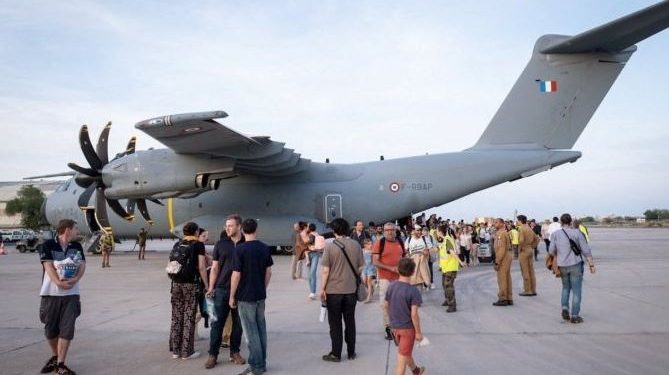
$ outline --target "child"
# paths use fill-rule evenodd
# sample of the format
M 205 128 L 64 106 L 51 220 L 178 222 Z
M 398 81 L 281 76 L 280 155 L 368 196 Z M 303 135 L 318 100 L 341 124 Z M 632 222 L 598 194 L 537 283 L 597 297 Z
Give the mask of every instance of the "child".
M 372 241 L 367 238 L 363 240 L 363 254 L 365 265 L 362 272 L 362 281 L 366 284 L 368 293 L 367 298 L 363 303 L 367 303 L 371 302 L 374 290 L 373 285 L 373 278 L 376 274 L 376 269 L 372 263 Z
M 418 367 L 415 362 L 412 355 L 415 340 L 419 342 L 423 340 L 418 310 L 422 302 L 421 294 L 417 288 L 410 284 L 410 279 L 416 267 L 415 262 L 410 258 L 402 258 L 398 266 L 399 280 L 392 282 L 388 288 L 384 304 L 384 308 L 388 313 L 391 327 L 398 350 L 396 370 L 395 375 L 401 375 L 405 373 L 405 368 L 409 367 L 413 374 L 419 375 L 425 373 L 425 367 Z

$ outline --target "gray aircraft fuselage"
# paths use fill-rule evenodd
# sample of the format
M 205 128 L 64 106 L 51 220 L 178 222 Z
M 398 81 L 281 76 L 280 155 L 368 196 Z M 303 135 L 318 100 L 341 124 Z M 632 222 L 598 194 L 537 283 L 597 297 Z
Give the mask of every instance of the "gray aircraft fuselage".
M 430 155 L 353 164 L 312 163 L 309 169 L 297 175 L 280 178 L 240 176 L 222 181 L 218 190 L 206 191 L 192 198 L 170 198 L 162 200 L 165 206 L 148 203 L 154 222 L 149 231 L 153 237 L 170 237 L 173 231 L 178 234 L 181 225 L 191 220 L 215 233 L 221 232 L 227 214 L 237 213 L 246 218 L 256 218 L 259 222 L 260 238 L 272 245 L 289 245 L 292 232 L 292 224 L 299 220 L 316 222 L 322 231 L 326 223 L 337 217 L 343 217 L 350 221 L 358 219 L 380 223 L 444 204 L 479 190 L 541 172 L 561 164 L 577 160 L 581 154 L 573 151 L 528 150 L 499 152 L 482 150 Z M 65 192 L 61 189 L 49 196 L 46 206 L 47 220 L 53 224 L 64 218 L 72 218 L 81 223 L 88 223 L 91 217 L 77 207 L 77 199 L 83 189 L 70 181 Z M 109 215 L 116 237 L 134 237 L 140 226 L 149 226 L 138 217 L 131 223 L 113 215 Z M 80 225 L 82 233 L 90 234 L 89 226 Z

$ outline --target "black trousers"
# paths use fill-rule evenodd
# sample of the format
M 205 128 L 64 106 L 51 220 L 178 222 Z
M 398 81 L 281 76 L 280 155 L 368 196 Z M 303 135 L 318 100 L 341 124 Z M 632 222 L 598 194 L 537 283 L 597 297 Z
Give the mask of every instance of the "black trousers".
M 341 357 L 344 335 L 347 346 L 347 353 L 349 356 L 355 353 L 356 330 L 355 317 L 355 309 L 357 302 L 356 293 L 350 294 L 327 294 L 326 302 L 332 349 L 331 353 L 338 357 Z M 342 333 L 342 318 L 345 325 L 345 331 Z

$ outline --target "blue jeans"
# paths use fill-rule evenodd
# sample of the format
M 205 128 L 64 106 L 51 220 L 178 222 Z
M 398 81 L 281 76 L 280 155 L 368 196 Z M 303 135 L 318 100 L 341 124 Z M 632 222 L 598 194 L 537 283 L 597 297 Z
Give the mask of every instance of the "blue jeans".
M 251 370 L 262 371 L 266 371 L 267 345 L 266 325 L 264 313 L 265 309 L 265 300 L 253 302 L 238 301 L 238 309 L 243 329 L 246 333 L 248 341 L 249 354 L 248 363 Z
M 228 315 L 232 313 L 232 328 L 230 340 L 230 355 L 240 352 L 242 329 L 238 313 L 236 309 L 230 309 L 229 304 L 229 291 L 223 288 L 216 288 L 214 296 L 214 304 L 216 312 L 217 321 L 211 323 L 210 336 L 210 341 L 209 354 L 213 356 L 218 356 L 220 349 L 222 338 L 222 334 Z
M 315 294 L 316 292 L 317 282 L 318 264 L 320 260 L 322 253 L 320 252 L 313 251 L 309 253 L 310 263 L 310 269 L 309 282 L 310 292 Z
M 571 316 L 579 316 L 582 291 L 583 271 L 583 261 L 575 265 L 564 267 L 559 267 L 561 274 L 562 286 L 561 305 L 563 310 L 569 310 L 569 302 L 570 292 L 572 295 Z

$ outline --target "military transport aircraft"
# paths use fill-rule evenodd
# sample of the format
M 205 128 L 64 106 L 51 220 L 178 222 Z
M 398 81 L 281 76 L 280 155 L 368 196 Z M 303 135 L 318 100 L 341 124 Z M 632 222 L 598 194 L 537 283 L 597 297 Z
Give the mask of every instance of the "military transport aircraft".
M 226 215 L 233 213 L 257 219 L 262 227 L 262 239 L 272 245 L 289 245 L 292 224 L 299 220 L 315 222 L 322 228 L 336 217 L 383 222 L 441 205 L 480 190 L 502 183 L 527 177 L 581 158 L 581 153 L 571 149 L 616 79 L 636 49 L 635 44 L 669 26 L 669 1 L 665 1 L 574 36 L 544 35 L 537 40 L 528 64 L 478 141 L 471 148 L 458 152 L 352 164 L 315 163 L 267 136 L 247 136 L 216 121 L 228 116 L 222 111 L 161 116 L 140 122 L 134 126 L 168 147 L 164 149 L 135 151 L 135 137 L 130 140 L 127 149 L 109 160 L 107 146 L 110 123 L 104 128 L 94 150 L 86 125 L 81 128 L 79 139 L 88 167 L 69 164 L 76 173 L 47 199 L 44 209 L 47 220 L 53 224 L 64 218 L 77 219 L 83 232 L 113 231 L 116 236 L 134 236 L 144 222 L 134 216 L 137 209 L 145 221 L 152 224 L 151 233 L 155 236 L 179 235 L 181 226 L 189 220 L 216 231 L 222 228 Z M 116 214 L 108 216 L 107 205 Z

